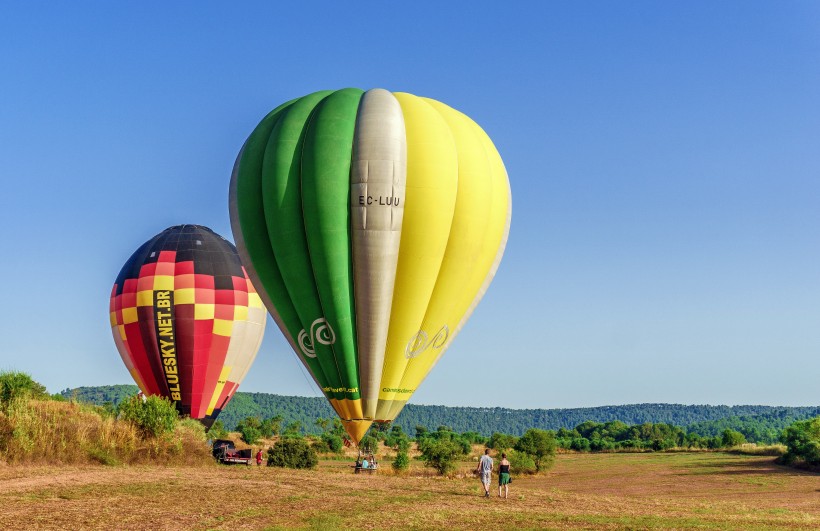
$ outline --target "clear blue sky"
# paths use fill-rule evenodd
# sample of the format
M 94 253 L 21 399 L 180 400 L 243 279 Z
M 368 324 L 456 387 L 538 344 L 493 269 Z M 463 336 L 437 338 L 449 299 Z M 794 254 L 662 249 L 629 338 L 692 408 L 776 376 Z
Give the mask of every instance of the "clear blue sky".
M 412 399 L 414 403 L 542 408 L 649 402 L 820 405 L 820 30 L 820 5 L 816 2 L 417 2 L 398 8 L 387 2 L 294 3 L 300 7 L 277 8 L 273 2 L 170 3 L 52 2 L 0 3 L 0 239 L 1 243 L 0 369 L 26 370 L 54 392 L 67 387 L 131 382 L 112 341 L 107 312 L 110 288 L 122 264 L 140 244 L 170 224 L 201 223 L 231 239 L 227 203 L 229 175 L 239 148 L 259 120 L 278 103 L 316 90 L 350 86 L 405 91 L 438 99 L 468 114 L 487 130 L 505 160 L 513 189 L 513 221 L 507 253 L 491 290 L 450 350 Z M 318 396 L 271 320 L 259 357 L 240 390 Z

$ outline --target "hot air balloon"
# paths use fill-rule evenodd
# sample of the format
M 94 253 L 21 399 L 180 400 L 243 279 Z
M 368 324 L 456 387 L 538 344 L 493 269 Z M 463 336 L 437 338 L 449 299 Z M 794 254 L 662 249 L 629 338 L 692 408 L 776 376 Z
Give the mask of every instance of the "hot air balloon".
M 144 394 L 168 397 L 182 414 L 198 419 L 209 428 L 234 394 L 252 364 L 262 340 L 267 316 L 261 300 L 244 270 L 234 246 L 206 227 L 195 225 L 180 225 L 166 229 L 143 244 L 127 261 L 118 275 L 110 296 L 110 319 L 114 340 L 125 365 Z
M 270 112 L 247 139 L 236 161 L 230 185 L 230 215 L 238 251 L 268 310 L 291 346 L 337 412 L 353 441 L 357 444 L 373 421 L 386 422 L 394 419 L 464 325 L 488 287 L 503 255 L 511 218 L 511 199 L 508 179 L 502 160 L 487 134 L 467 116 L 439 102 L 405 93 L 350 88 L 336 91 L 322 91 L 289 101 Z

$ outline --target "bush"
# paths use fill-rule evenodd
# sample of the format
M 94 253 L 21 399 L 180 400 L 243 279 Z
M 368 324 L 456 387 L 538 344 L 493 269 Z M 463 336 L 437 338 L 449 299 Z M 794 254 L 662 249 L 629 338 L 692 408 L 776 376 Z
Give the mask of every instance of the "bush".
M 392 469 L 398 472 L 402 472 L 409 469 L 410 461 L 407 451 L 398 451 L 396 457 L 392 464 Z
M 272 466 L 285 467 L 299 469 L 308 469 L 315 468 L 318 463 L 318 457 L 316 452 L 304 438 L 290 437 L 292 438 L 283 438 L 272 446 L 268 451 L 267 465 Z
M 781 437 L 782 442 L 787 446 L 787 451 L 783 458 L 786 463 L 792 463 L 796 461 L 802 461 L 811 466 L 820 466 L 820 417 L 795 422 L 785 429 Z
M 5 411 L 12 401 L 19 399 L 45 399 L 50 398 L 45 387 L 32 379 L 30 375 L 22 372 L 10 371 L 8 372 L 0 372 L 0 405 Z
M 173 432 L 178 418 L 178 413 L 173 403 L 165 397 L 153 396 L 144 397 L 137 395 L 121 402 L 118 407 L 118 417 L 130 422 L 140 430 L 144 436 L 159 437 L 167 433 Z
M 321 437 L 321 441 L 328 451 L 335 453 L 341 453 L 343 446 L 343 442 L 341 437 L 337 435 L 330 433 L 324 433 Z
M 510 462 L 511 468 L 511 472 L 518 474 L 535 474 L 538 472 L 536 464 L 533 457 L 524 452 L 520 452 L 512 449 L 508 454 L 508 459 Z
M 420 446 L 422 460 L 424 460 L 427 466 L 434 468 L 442 475 L 452 472 L 456 466 L 456 459 L 463 454 L 461 446 L 457 442 L 450 440 L 439 440 L 429 437 L 424 439 Z

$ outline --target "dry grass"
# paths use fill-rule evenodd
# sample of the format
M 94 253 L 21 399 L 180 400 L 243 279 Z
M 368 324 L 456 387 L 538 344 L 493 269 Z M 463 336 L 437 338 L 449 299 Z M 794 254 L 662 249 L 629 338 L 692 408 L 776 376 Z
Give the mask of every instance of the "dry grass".
M 462 463 L 462 476 L 448 479 L 425 476 L 418 462 L 406 477 L 352 474 L 347 462 L 323 461 L 317 471 L 294 471 L 253 466 L 196 468 L 147 466 L 119 467 L 40 467 L 0 466 L 0 528 L 73 529 L 466 529 L 470 528 L 573 529 L 807 529 L 820 527 L 820 482 L 817 475 L 774 465 L 774 458 L 720 453 L 670 454 L 565 454 L 557 457 L 555 466 L 547 475 L 514 479 L 509 499 L 481 499 L 479 482 L 465 475 L 473 463 Z
M 147 463 L 170 463 L 212 465 L 212 459 L 204 440 L 202 429 L 188 421 L 181 422 L 174 433 L 162 438 L 143 438 L 131 423 L 116 420 L 99 409 L 91 406 L 65 402 L 29 400 L 11 403 L 6 413 L 0 413 L 0 461 L 11 463 L 89 464 L 94 463 L 109 465 Z

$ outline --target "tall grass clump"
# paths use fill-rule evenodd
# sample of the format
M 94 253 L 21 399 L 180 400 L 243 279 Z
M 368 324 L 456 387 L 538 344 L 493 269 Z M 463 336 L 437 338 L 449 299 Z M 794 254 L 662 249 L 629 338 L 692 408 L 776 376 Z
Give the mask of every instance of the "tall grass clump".
M 205 441 L 204 427 L 197 421 L 177 419 L 177 412 L 171 407 L 173 417 L 168 414 L 167 402 L 157 398 L 148 398 L 141 407 L 134 402 L 142 400 L 135 397 L 117 414 L 103 407 L 71 402 L 52 400 L 43 387 L 23 373 L 7 373 L 0 373 L 0 460 L 9 463 L 88 464 L 113 465 L 143 463 L 176 463 L 190 465 L 214 464 Z

